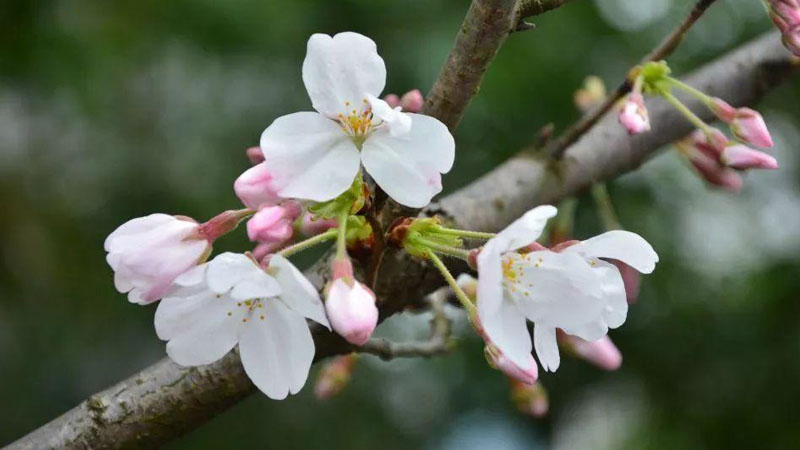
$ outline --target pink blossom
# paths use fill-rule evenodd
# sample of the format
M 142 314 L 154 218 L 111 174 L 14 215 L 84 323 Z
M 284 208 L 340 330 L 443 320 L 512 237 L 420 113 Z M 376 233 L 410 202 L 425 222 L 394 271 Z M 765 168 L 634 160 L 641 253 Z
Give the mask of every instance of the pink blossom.
M 115 273 L 114 281 L 116 289 L 122 293 L 128 293 L 129 302 L 140 304 L 147 304 L 160 299 L 169 289 L 174 279 L 194 266 L 207 256 L 211 249 L 211 239 L 206 238 L 200 225 L 188 218 L 180 218 L 165 214 L 151 214 L 151 215 L 130 220 L 111 233 L 103 245 L 108 254 L 106 258 Z
M 610 371 L 616 370 L 622 365 L 622 355 L 618 349 L 607 335 L 606 335 L 595 341 L 591 342 L 582 339 L 578 337 L 559 332 L 559 340 L 562 346 L 576 355 L 602 369 Z
M 393 108 L 398 107 L 396 106 L 401 106 L 401 101 L 399 97 L 395 94 L 388 94 L 383 99 L 387 104 Z
M 338 259 L 333 262 L 333 280 L 327 288 L 325 306 L 328 318 L 333 329 L 350 343 L 360 346 L 368 341 L 377 325 L 378 317 L 378 312 L 375 295 L 369 288 L 354 279 L 352 273 L 352 265 L 348 259 Z
M 502 372 L 510 378 L 524 384 L 531 385 L 535 383 L 538 378 L 538 368 L 532 355 L 531 354 L 526 366 L 520 366 L 516 364 L 504 355 L 502 351 L 495 345 L 488 341 L 485 350 L 485 354 L 491 365 Z
M 251 241 L 264 243 L 267 242 L 279 242 L 284 243 L 292 238 L 294 222 L 301 212 L 300 207 L 296 202 L 286 202 L 281 205 L 261 208 L 247 223 L 247 230 L 248 236 Z
M 720 159 L 722 163 L 729 167 L 741 170 L 754 169 L 778 169 L 778 164 L 776 159 L 766 153 L 751 149 L 745 145 L 737 144 L 726 148 L 723 152 Z
M 717 159 L 713 159 L 706 154 L 702 152 L 692 149 L 687 155 L 689 161 L 696 170 L 698 174 L 702 178 L 708 183 L 734 193 L 738 193 L 741 189 L 743 185 L 743 181 L 740 175 L 734 170 L 723 166 Z
M 274 175 L 270 173 L 265 163 L 262 162 L 250 168 L 240 175 L 234 182 L 234 189 L 237 195 L 244 205 L 251 209 L 258 209 L 263 206 L 271 206 L 277 204 L 281 199 L 277 193 L 278 189 L 275 185 Z
M 773 146 L 773 141 L 762 116 L 756 111 L 749 108 L 737 108 L 735 116 L 731 123 L 731 130 L 737 138 L 748 144 L 763 148 L 769 148 Z
M 545 417 L 549 410 L 549 402 L 547 393 L 541 383 L 529 384 L 520 383 L 511 379 L 511 394 L 512 400 L 519 411 L 524 414 L 537 418 Z
M 643 96 L 639 93 L 635 92 L 630 94 L 627 101 L 623 106 L 618 117 L 620 124 L 632 135 L 639 134 L 644 132 L 650 130 L 650 124 L 648 114 L 644 104 Z
M 322 368 L 318 374 L 314 388 L 314 392 L 317 399 L 322 400 L 330 398 L 339 394 L 349 383 L 357 357 L 356 353 L 335 357 L 326 363 Z
M 417 89 L 409 91 L 402 96 L 400 100 L 400 104 L 403 111 L 413 113 L 418 113 L 422 111 L 424 101 L 422 93 Z

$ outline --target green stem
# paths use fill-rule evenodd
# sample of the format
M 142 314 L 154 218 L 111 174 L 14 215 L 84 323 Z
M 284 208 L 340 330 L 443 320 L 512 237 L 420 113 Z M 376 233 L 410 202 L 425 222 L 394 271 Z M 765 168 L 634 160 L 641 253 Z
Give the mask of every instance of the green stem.
M 457 298 L 468 314 L 473 325 L 477 319 L 477 310 L 475 306 L 469 298 L 457 284 L 455 279 L 440 258 L 429 248 L 426 253 L 428 257 L 433 263 L 453 290 Z
M 278 252 L 282 256 L 287 257 L 312 247 L 334 238 L 338 233 L 338 229 L 330 229 L 320 234 L 312 237 L 289 246 Z
M 338 259 L 347 258 L 346 245 L 346 234 L 347 222 L 349 215 L 349 210 L 344 210 L 339 213 L 338 220 L 338 232 L 337 241 L 336 258 Z
M 454 229 L 442 227 L 439 227 L 435 229 L 437 233 L 454 236 L 466 238 L 485 240 L 489 240 L 495 237 L 497 235 L 494 233 L 490 233 L 465 230 Z
M 444 245 L 433 242 L 421 237 L 417 237 L 412 239 L 418 244 L 436 252 L 465 260 L 469 260 L 469 250 Z
M 618 219 L 605 183 L 596 183 L 592 186 L 591 193 L 593 198 L 597 206 L 599 215 L 606 230 L 622 229 Z
M 708 106 L 712 101 L 711 97 L 699 90 L 677 79 L 670 77 L 666 77 L 666 79 L 669 83 L 693 96 Z
M 668 102 L 686 117 L 689 121 L 707 134 L 711 133 L 710 127 L 672 94 L 667 91 L 663 91 L 659 94 Z

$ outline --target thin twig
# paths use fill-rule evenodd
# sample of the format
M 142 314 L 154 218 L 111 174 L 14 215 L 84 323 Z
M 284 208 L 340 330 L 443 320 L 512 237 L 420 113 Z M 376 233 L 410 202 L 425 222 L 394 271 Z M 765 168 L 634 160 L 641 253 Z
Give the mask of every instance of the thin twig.
M 527 17 L 536 16 L 561 6 L 568 2 L 570 0 L 521 0 L 519 7 L 519 16 L 521 20 Z
M 433 315 L 431 322 L 431 333 L 429 339 L 423 342 L 397 343 L 381 338 L 373 338 L 363 346 L 353 350 L 357 352 L 372 354 L 386 360 L 402 357 L 429 357 L 449 352 L 455 346 L 450 338 L 451 332 L 451 322 L 443 311 L 450 289 L 442 288 L 429 295 L 428 299 Z
M 626 78 L 611 95 L 606 98 L 600 105 L 592 110 L 564 132 L 559 138 L 553 141 L 548 150 L 548 154 L 555 158 L 560 158 L 566 149 L 574 143 L 598 122 L 616 103 L 620 99 L 632 89 L 631 81 Z M 662 60 L 671 54 L 683 40 L 687 31 L 704 13 L 716 0 L 699 0 L 685 19 L 662 40 L 660 44 L 642 59 L 639 64 L 654 61 Z

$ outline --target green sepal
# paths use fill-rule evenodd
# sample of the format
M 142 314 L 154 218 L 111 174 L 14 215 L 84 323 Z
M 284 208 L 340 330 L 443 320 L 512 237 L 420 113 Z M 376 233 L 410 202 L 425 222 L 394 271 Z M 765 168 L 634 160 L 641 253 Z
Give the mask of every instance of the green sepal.
M 352 184 L 347 190 L 334 199 L 325 202 L 317 203 L 307 209 L 319 219 L 330 219 L 337 218 L 342 211 L 347 211 L 350 215 L 358 212 L 364 205 L 366 200 L 365 195 L 363 178 L 359 171 Z

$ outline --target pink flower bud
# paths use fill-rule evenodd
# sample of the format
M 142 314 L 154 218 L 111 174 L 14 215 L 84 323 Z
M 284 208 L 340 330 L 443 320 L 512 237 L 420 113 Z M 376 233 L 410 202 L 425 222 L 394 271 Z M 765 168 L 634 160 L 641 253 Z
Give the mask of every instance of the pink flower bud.
M 717 97 L 713 97 L 710 104 L 710 108 L 715 115 L 722 121 L 726 123 L 730 123 L 735 117 L 736 113 L 736 108 L 735 108 L 723 100 Z
M 388 94 L 383 99 L 390 107 L 394 108 L 398 106 L 401 106 L 401 101 L 399 97 L 395 94 Z
M 337 395 L 349 384 L 357 357 L 356 353 L 335 357 L 325 364 L 320 371 L 317 377 L 314 389 L 315 396 L 320 400 L 324 400 Z
M 648 115 L 642 95 L 638 91 L 630 94 L 627 101 L 623 106 L 618 117 L 620 124 L 632 135 L 639 134 L 644 132 L 650 130 L 650 124 Z
M 736 137 L 745 143 L 764 148 L 769 148 L 773 146 L 772 138 L 762 117 L 758 112 L 749 108 L 737 108 L 735 116 L 731 123 L 731 129 Z
M 629 304 L 637 303 L 640 286 L 640 273 L 628 265 L 618 260 L 611 260 L 609 261 L 618 268 L 624 284 L 627 300 Z
M 199 224 L 192 220 L 188 220 L 165 214 L 153 214 L 148 216 L 130 220 L 111 233 L 105 241 L 104 248 L 108 252 L 107 261 L 115 273 L 114 282 L 116 289 L 122 293 L 128 293 L 128 298 L 131 303 L 146 304 L 158 300 L 166 294 L 175 278 L 193 267 L 206 257 L 211 250 L 211 241 L 202 236 Z
M 247 233 L 250 240 L 255 242 L 266 243 L 281 245 L 287 242 L 292 238 L 294 229 L 294 223 L 301 211 L 300 206 L 295 202 L 286 202 L 282 205 L 262 208 L 247 222 Z
M 545 417 L 549 410 L 549 404 L 547 392 L 539 382 L 531 385 L 521 383 L 511 380 L 511 397 L 514 404 L 521 413 L 537 418 Z
M 422 93 L 417 89 L 409 91 L 402 96 L 400 100 L 401 107 L 404 112 L 417 113 L 421 112 L 423 107 L 424 101 Z
M 768 0 L 767 2 L 769 5 L 771 17 L 780 30 L 784 32 L 789 28 L 800 24 L 800 4 L 795 0 Z
M 595 341 L 590 342 L 574 336 L 559 332 L 558 336 L 560 344 L 568 351 L 602 369 L 610 371 L 618 370 L 622 363 L 622 355 L 618 349 L 607 335 Z
M 316 219 L 311 213 L 307 213 L 302 216 L 300 227 L 300 232 L 305 236 L 311 237 L 322 233 L 330 229 L 339 227 L 336 219 Z
M 800 23 L 783 32 L 782 37 L 782 41 L 784 45 L 790 52 L 796 56 L 800 57 Z
M 246 155 L 253 165 L 257 165 L 264 162 L 265 159 L 262 151 L 260 147 L 256 146 L 257 147 L 251 147 L 246 150 Z
M 771 156 L 765 153 L 751 149 L 745 145 L 737 144 L 726 148 L 723 152 L 721 158 L 721 162 L 727 166 L 740 170 L 753 169 L 778 169 L 778 162 Z
M 743 185 L 743 181 L 740 175 L 735 171 L 720 164 L 718 160 L 710 158 L 707 154 L 698 151 L 694 151 L 687 154 L 689 161 L 696 170 L 700 177 L 710 184 L 734 193 L 738 193 L 741 189 Z
M 361 283 L 346 277 L 336 279 L 330 284 L 326 294 L 325 309 L 332 328 L 349 342 L 355 345 L 361 346 L 367 342 L 377 325 L 378 315 L 378 310 L 375 303 L 376 299 L 371 290 Z
M 520 366 L 515 363 L 506 357 L 502 351 L 495 345 L 488 341 L 485 350 L 485 355 L 491 366 L 502 372 L 510 378 L 524 384 L 530 385 L 535 383 L 538 378 L 538 368 L 532 355 L 530 354 L 525 366 Z
M 254 166 L 247 170 L 236 179 L 234 183 L 234 189 L 237 195 L 244 205 L 251 209 L 258 209 L 263 206 L 271 206 L 276 204 L 282 199 L 277 195 L 278 188 L 275 186 L 274 177 L 268 170 L 264 162 Z

